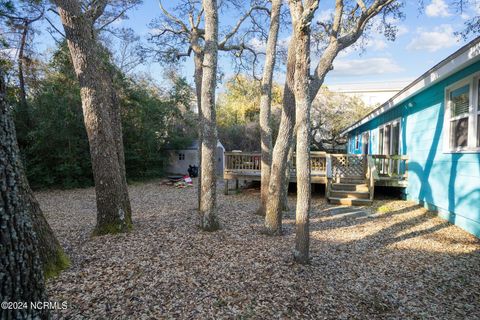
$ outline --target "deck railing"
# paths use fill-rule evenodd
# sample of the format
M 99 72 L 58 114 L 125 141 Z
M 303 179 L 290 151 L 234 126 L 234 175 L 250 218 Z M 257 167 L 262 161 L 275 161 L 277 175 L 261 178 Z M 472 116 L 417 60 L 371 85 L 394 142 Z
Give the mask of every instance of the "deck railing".
M 346 154 L 330 154 L 331 159 L 332 163 L 332 174 L 335 179 L 343 177 L 350 177 L 354 176 L 359 177 L 364 177 L 366 170 L 366 155 Z
M 310 151 L 310 156 L 311 174 L 326 174 L 326 152 L 322 152 L 312 151 L 311 153 Z M 296 170 L 296 161 L 295 154 L 292 161 L 292 172 L 293 174 Z
M 225 171 L 246 172 L 244 173 L 261 171 L 261 153 L 230 152 L 225 152 Z M 326 174 L 326 152 L 311 152 L 311 170 L 312 174 Z M 292 175 L 295 171 L 296 167 L 295 155 L 292 164 Z
M 406 181 L 408 172 L 408 156 L 402 155 L 364 155 L 342 154 L 328 154 L 324 152 L 311 152 L 311 172 L 312 176 L 321 176 L 335 180 L 344 177 L 365 177 L 366 181 L 373 185 L 373 181 L 382 180 Z M 261 171 L 261 154 L 253 152 L 225 152 L 225 173 L 235 175 L 259 176 Z M 296 163 L 295 156 L 292 162 L 291 175 L 293 179 L 295 176 Z
M 253 172 L 261 170 L 261 153 L 230 152 L 225 152 L 224 157 L 225 155 L 225 163 L 224 163 L 226 171 Z
M 408 172 L 408 156 L 402 155 L 371 155 L 376 168 L 377 173 L 380 178 L 407 178 Z

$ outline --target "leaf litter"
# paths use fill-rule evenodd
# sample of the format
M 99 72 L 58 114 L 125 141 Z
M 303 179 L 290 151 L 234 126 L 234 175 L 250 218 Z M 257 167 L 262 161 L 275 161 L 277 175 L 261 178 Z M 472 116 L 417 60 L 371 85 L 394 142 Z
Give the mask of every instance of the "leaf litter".
M 130 233 L 91 237 L 95 222 L 95 194 L 93 188 L 62 191 L 58 190 L 37 192 L 37 197 L 49 222 L 72 261 L 72 267 L 47 283 L 50 301 L 67 301 L 68 309 L 54 312 L 53 319 L 400 319 L 413 318 L 480 319 L 480 240 L 411 202 L 391 199 L 376 200 L 371 207 L 356 208 L 340 207 L 326 204 L 322 195 L 315 195 L 312 200 L 310 235 L 311 264 L 304 266 L 295 264 L 292 258 L 294 242 L 294 194 L 289 197 L 290 211 L 284 213 L 284 236 L 270 237 L 262 234 L 263 218 L 255 214 L 259 200 L 258 188 L 227 196 L 221 194 L 222 186 L 218 186 L 218 215 L 223 229 L 216 232 L 204 232 L 198 228 L 196 187 L 179 189 L 154 181 L 130 186 L 134 228 Z

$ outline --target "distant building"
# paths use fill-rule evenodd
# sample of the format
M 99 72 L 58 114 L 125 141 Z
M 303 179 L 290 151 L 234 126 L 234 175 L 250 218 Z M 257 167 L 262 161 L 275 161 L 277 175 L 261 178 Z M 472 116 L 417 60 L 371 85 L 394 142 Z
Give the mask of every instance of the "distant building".
M 396 81 L 374 82 L 366 82 L 326 85 L 329 91 L 346 95 L 350 97 L 359 97 L 366 105 L 378 105 L 388 100 L 403 89 L 407 85 L 412 81 L 404 81 L 394 80 Z
M 168 159 L 166 168 L 166 172 L 170 174 L 187 174 L 189 165 L 199 166 L 199 157 L 198 153 L 199 147 L 199 140 L 194 140 L 190 146 L 183 149 L 164 149 L 167 153 Z M 223 174 L 224 164 L 224 155 L 225 149 L 223 145 L 218 140 L 216 151 L 216 170 L 217 174 Z

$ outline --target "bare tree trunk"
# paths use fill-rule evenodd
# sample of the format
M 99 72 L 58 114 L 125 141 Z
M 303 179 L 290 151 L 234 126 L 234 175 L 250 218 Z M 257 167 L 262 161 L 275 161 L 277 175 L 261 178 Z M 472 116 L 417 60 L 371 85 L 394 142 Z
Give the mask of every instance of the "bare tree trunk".
M 86 129 L 89 141 L 97 204 L 97 224 L 95 234 L 115 233 L 128 231 L 131 227 L 131 210 L 126 183 L 120 119 L 119 108 L 113 95 L 114 88 L 106 63 L 102 60 L 100 46 L 95 37 L 93 26 L 94 17 L 83 13 L 79 3 L 73 0 L 55 0 L 65 32 L 75 71 L 78 78 L 81 90 L 82 105 Z M 96 16 L 101 13 L 95 12 Z
M 310 29 L 309 24 L 304 24 L 303 19 L 299 19 L 299 16 L 304 16 L 303 9 L 299 3 L 291 4 L 291 8 L 296 46 L 295 90 L 296 112 L 296 168 L 297 190 L 296 219 L 296 232 L 294 258 L 297 262 L 304 264 L 309 262 L 309 215 L 311 203 L 310 150 L 310 110 L 311 102 L 309 92 L 310 56 Z M 296 14 L 294 11 L 294 6 L 296 6 Z
M 123 129 L 121 119 L 121 114 L 120 103 L 114 83 L 114 75 L 109 72 L 109 76 L 105 78 L 106 82 L 104 87 L 110 88 L 111 103 L 110 106 L 110 116 L 113 135 L 115 142 L 117 156 L 120 169 L 121 178 L 123 195 L 123 203 L 126 208 L 128 213 L 125 217 L 127 221 L 127 224 L 132 225 L 131 209 L 131 205 L 129 200 L 128 187 L 126 176 L 125 157 L 123 139 Z
M 278 235 L 282 233 L 282 188 L 285 188 L 284 183 L 286 165 L 295 119 L 294 75 L 295 71 L 295 42 L 292 37 L 290 41 L 288 50 L 286 78 L 285 82 L 281 118 L 279 130 L 273 151 L 271 171 L 269 186 L 269 191 L 266 209 L 265 222 L 265 231 L 267 234 Z
M 202 82 L 203 74 L 203 53 L 199 53 L 195 52 L 194 55 L 194 63 L 195 67 L 194 76 L 195 85 L 197 102 L 198 117 L 199 129 L 199 138 L 198 136 L 199 144 L 198 156 L 199 162 L 199 166 L 198 189 L 198 210 L 200 210 L 201 204 L 201 183 L 202 151 L 202 145 L 203 139 L 202 128 L 201 124 L 203 123 L 203 119 L 201 105 Z
M 19 79 L 20 99 L 20 104 L 22 108 L 26 108 L 27 106 L 26 93 L 24 73 L 24 69 L 25 55 L 24 55 L 26 43 L 29 27 L 28 21 L 25 21 L 23 25 L 22 36 L 21 34 L 20 45 L 18 55 L 18 75 Z
M 284 188 L 282 188 L 282 209 L 283 211 L 287 211 L 289 210 L 288 199 L 288 191 L 290 182 L 292 167 L 293 169 L 293 158 L 295 147 L 293 143 L 293 137 L 291 143 L 290 141 L 290 146 L 287 159 L 286 170 L 285 168 Z
M 203 64 L 203 72 L 201 102 L 201 106 L 203 118 L 202 125 L 203 138 L 202 142 L 201 193 L 201 203 L 200 208 L 202 229 L 209 231 L 213 231 L 219 229 L 219 224 L 217 216 L 216 191 L 216 154 L 217 136 L 216 121 L 215 98 L 216 79 L 218 48 L 218 12 L 216 0 L 203 0 L 203 6 L 205 13 L 205 44 Z
M 38 242 L 32 224 L 28 208 L 28 201 L 22 191 L 22 182 L 23 170 L 20 165 L 19 154 L 14 125 L 9 108 L 5 100 L 6 90 L 3 74 L 0 74 L 0 175 L 3 179 L 0 179 L 0 223 L 2 227 L 0 239 L 1 252 L 0 257 L 0 301 L 5 302 L 24 302 L 29 304 L 24 308 L 0 308 L 0 319 L 47 319 L 49 310 L 30 308 L 30 302 L 47 301 L 47 297 L 45 287 L 41 261 L 38 250 Z
M 271 106 L 272 94 L 272 81 L 275 64 L 276 52 L 276 48 L 279 28 L 280 12 L 282 0 L 273 0 L 272 3 L 270 27 L 267 43 L 265 62 L 261 87 L 260 112 L 261 144 L 261 204 L 257 214 L 265 215 L 266 209 L 266 205 L 268 198 L 268 190 L 270 178 L 272 150 Z

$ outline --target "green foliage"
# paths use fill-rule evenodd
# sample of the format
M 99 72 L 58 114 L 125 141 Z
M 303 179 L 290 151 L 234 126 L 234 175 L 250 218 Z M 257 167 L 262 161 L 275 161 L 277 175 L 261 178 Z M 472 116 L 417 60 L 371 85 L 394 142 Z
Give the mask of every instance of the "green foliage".
M 259 120 L 261 89 L 261 83 L 243 76 L 237 76 L 226 83 L 226 91 L 219 96 L 217 108 L 217 120 L 219 139 L 227 150 L 260 151 L 260 131 Z M 282 91 L 280 86 L 274 84 L 272 91 L 272 127 L 274 132 L 273 136 L 275 137 L 279 122 L 280 109 L 282 98 Z
M 190 144 L 195 134 L 194 125 L 191 120 L 195 118 L 186 103 L 191 101 L 187 97 L 192 93 L 184 79 L 176 79 L 174 87 L 165 99 L 158 95 L 159 89 L 144 81 L 135 82 L 128 80 L 124 81 L 121 98 L 122 102 L 122 117 L 125 151 L 127 175 L 130 179 L 143 179 L 161 176 L 163 172 L 165 157 L 161 150 L 165 145 L 181 147 Z
M 238 76 L 226 82 L 226 91 L 218 97 L 217 124 L 222 127 L 239 124 L 243 125 L 257 119 L 260 111 L 261 83 L 252 79 L 242 76 Z M 272 107 L 280 107 L 282 99 L 282 92 L 280 86 L 277 85 L 273 85 L 272 94 Z
M 70 260 L 66 254 L 64 252 L 62 248 L 60 248 L 55 258 L 51 261 L 47 262 L 47 264 L 43 266 L 44 275 L 46 280 L 53 278 L 60 274 L 60 272 L 68 268 L 71 264 Z
M 29 96 L 28 107 L 23 109 L 18 103 L 15 108 L 15 118 L 19 143 L 23 155 L 29 181 L 33 188 L 59 187 L 68 188 L 89 186 L 93 184 L 93 179 L 88 140 L 84 125 L 79 86 L 74 73 L 67 46 L 63 44 L 54 55 L 49 64 L 44 67 L 45 75 L 30 87 L 34 89 Z M 191 100 L 191 90 L 185 79 L 178 77 L 172 79 L 172 87 L 167 93 L 156 87 L 148 80 L 127 78 L 115 69 L 115 82 L 119 96 L 121 110 L 127 179 L 138 180 L 160 176 L 163 172 L 165 157 L 161 150 L 166 144 L 183 146 L 192 142 L 196 131 L 189 105 Z
M 131 222 L 130 222 L 124 227 L 114 223 L 106 225 L 103 225 L 100 227 L 97 226 L 93 232 L 93 236 L 111 235 L 128 232 L 132 230 L 133 226 Z
M 392 209 L 387 205 L 383 205 L 379 207 L 378 207 L 376 212 L 379 213 L 387 213 L 392 211 Z
M 219 96 L 217 110 L 217 121 L 219 138 L 227 150 L 260 151 L 260 139 L 259 112 L 261 91 L 259 82 L 243 76 L 239 76 L 230 80 L 226 85 L 226 91 Z M 311 146 L 312 150 L 330 151 L 335 152 L 343 148 L 347 140 L 339 135 L 343 129 L 354 121 L 359 119 L 372 110 L 372 106 L 365 105 L 359 98 L 346 96 L 342 94 L 331 92 L 326 88 L 322 88 L 320 93 L 312 103 L 311 114 Z M 274 141 L 277 136 L 281 112 L 282 96 L 282 88 L 278 85 L 274 84 L 272 91 L 272 136 Z
M 72 73 L 62 73 L 65 62 L 61 60 L 62 56 L 57 54 L 53 58 L 50 72 L 44 79 L 30 102 L 26 112 L 21 108 L 16 108 L 16 122 L 19 144 L 24 153 L 28 178 L 33 188 L 59 186 L 67 188 L 87 186 L 92 184 L 92 176 L 88 142 L 83 120 L 79 87 Z

